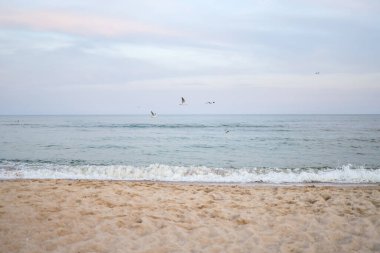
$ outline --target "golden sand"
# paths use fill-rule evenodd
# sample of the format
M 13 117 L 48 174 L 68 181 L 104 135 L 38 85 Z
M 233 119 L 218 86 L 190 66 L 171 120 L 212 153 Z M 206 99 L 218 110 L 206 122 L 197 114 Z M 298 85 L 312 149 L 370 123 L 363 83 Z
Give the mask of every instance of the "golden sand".
M 0 181 L 0 252 L 8 253 L 15 252 L 202 252 L 380 252 L 380 186 L 287 186 L 241 185 L 178 184 L 146 182 L 63 180 L 16 180 L 14 181 Z

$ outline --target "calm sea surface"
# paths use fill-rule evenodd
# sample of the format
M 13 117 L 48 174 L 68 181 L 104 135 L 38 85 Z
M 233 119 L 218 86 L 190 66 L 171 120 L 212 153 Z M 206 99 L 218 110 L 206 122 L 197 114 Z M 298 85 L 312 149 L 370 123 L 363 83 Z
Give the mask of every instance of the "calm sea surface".
M 380 182 L 380 115 L 185 115 L 160 115 L 155 118 L 145 115 L 127 116 L 0 116 L 0 178 L 80 178 L 142 180 L 231 182 L 308 182 L 312 181 L 354 183 Z

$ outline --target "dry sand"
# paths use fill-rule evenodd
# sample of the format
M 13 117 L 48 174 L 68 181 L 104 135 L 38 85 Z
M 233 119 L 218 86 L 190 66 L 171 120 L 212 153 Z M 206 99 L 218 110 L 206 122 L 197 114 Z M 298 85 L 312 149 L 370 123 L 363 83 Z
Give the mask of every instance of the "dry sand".
M 13 181 L 0 181 L 0 252 L 151 252 L 380 252 L 380 186 L 292 186 L 177 184 L 147 182 L 44 180 L 17 180 Z

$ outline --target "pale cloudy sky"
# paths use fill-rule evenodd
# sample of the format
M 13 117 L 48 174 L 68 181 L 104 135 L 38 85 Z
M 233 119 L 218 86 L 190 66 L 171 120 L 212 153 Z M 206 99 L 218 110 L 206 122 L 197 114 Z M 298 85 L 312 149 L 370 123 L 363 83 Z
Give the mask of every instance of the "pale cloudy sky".
M 148 113 L 153 110 L 161 114 L 182 113 L 380 113 L 380 0 L 254 0 L 227 1 L 195 0 L 191 1 L 157 0 L 128 1 L 124 0 L 100 1 L 57 0 L 11 1 L 0 0 L 0 114 L 113 114 Z M 181 95 L 188 99 L 188 107 L 178 106 Z M 204 105 L 209 100 L 217 102 L 211 106 Z

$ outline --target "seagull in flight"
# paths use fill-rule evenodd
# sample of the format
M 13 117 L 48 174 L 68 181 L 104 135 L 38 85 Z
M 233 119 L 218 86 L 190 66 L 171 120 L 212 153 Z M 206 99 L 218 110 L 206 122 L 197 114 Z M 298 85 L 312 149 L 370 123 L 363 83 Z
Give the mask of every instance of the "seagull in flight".
M 184 97 L 181 97 L 181 104 L 179 105 L 185 105 L 185 103 L 186 101 Z
M 156 117 L 157 115 L 157 113 L 154 113 L 152 110 L 151 113 L 151 117 Z
M 215 101 L 211 101 L 213 102 L 209 101 L 205 103 L 208 104 L 215 104 Z

